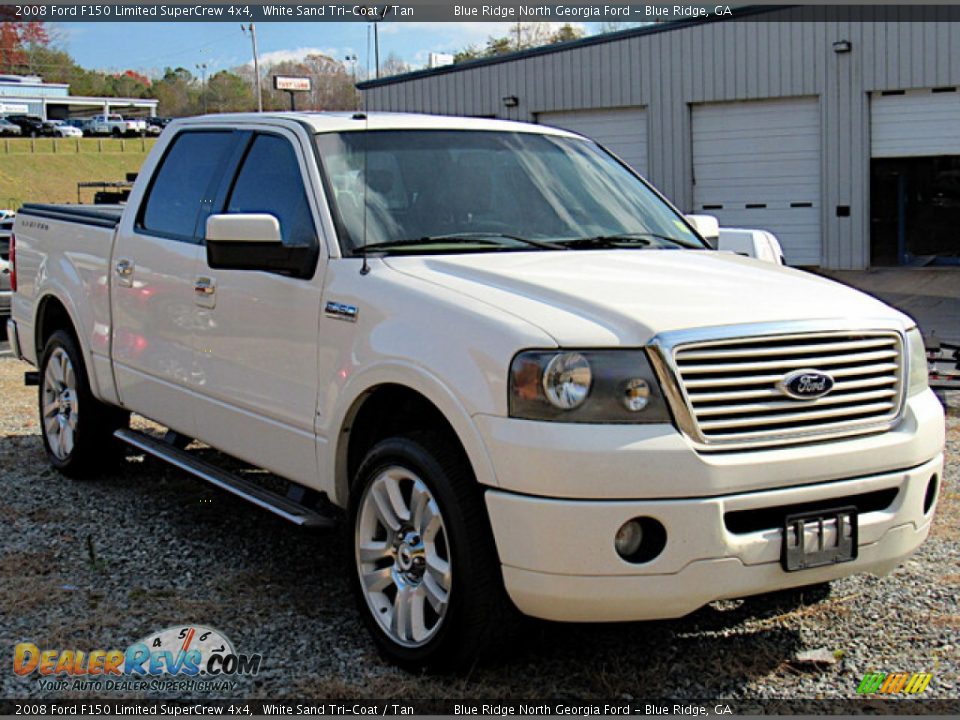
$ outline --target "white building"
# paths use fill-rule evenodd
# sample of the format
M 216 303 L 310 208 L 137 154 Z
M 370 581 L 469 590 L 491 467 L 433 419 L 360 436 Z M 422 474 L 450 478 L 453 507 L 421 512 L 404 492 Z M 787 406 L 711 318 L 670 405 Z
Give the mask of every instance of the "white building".
M 46 83 L 37 76 L 0 75 L 0 115 L 24 114 L 49 119 L 66 119 L 70 117 L 83 117 L 114 112 L 139 116 L 156 116 L 159 100 L 138 98 L 117 98 L 74 96 L 69 94 L 68 84 Z

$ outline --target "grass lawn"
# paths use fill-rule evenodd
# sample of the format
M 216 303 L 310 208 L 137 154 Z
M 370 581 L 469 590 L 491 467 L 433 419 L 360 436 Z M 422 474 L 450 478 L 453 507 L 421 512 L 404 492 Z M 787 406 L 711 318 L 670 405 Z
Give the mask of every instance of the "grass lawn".
M 120 181 L 125 179 L 126 173 L 138 171 L 155 140 L 137 138 L 121 140 L 109 138 L 101 140 L 95 138 L 67 139 L 38 138 L 32 141 L 28 139 L 0 139 L 0 208 L 16 209 L 25 202 L 77 203 L 77 182 L 98 181 Z M 92 202 L 94 190 L 84 189 L 82 196 L 82 202 Z

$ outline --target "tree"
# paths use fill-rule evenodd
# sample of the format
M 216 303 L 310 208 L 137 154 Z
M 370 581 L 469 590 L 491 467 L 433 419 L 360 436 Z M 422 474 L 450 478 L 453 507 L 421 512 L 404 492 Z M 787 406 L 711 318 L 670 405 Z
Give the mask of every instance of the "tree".
M 286 61 L 275 64 L 263 69 L 264 109 L 273 110 L 284 110 L 289 108 L 289 98 L 286 92 L 273 90 L 271 76 L 282 75 L 309 77 L 311 81 L 311 91 L 298 93 L 296 99 L 297 108 L 305 110 L 353 110 L 358 107 L 359 97 L 352 76 L 344 64 L 326 55 L 317 53 L 309 55 L 299 61 Z M 253 85 L 253 69 L 249 66 L 242 66 L 234 71 Z
M 454 64 L 468 61 L 483 57 L 484 53 L 483 50 L 475 45 L 471 45 L 459 51 L 454 54 Z
M 484 48 L 480 49 L 472 45 L 454 54 L 454 64 L 482 57 L 492 57 L 530 48 L 577 39 L 585 34 L 581 27 L 566 23 L 555 31 L 551 31 L 551 23 L 528 22 L 514 24 L 510 33 L 499 37 L 493 36 L 489 37 Z
M 49 42 L 49 36 L 44 22 L 0 22 L 0 71 L 7 73 L 15 73 L 22 72 L 27 58 L 27 51 L 33 45 L 46 46 Z
M 214 112 L 239 112 L 248 111 L 257 106 L 252 86 L 247 80 L 234 72 L 224 70 L 216 73 L 209 78 L 206 90 L 209 109 Z
M 582 28 L 566 23 L 555 32 L 554 32 L 549 41 L 552 44 L 574 40 L 578 39 L 584 36 L 584 31 Z
M 185 116 L 200 113 L 200 90 L 198 84 L 190 71 L 182 67 L 173 68 L 169 67 L 165 69 L 163 77 L 153 83 L 151 90 L 152 96 L 160 101 L 160 108 L 164 114 L 174 116 Z
M 383 77 L 403 74 L 411 71 L 411 66 L 398 57 L 395 53 L 391 52 L 386 59 L 380 66 L 380 75 Z
M 485 53 L 486 56 L 494 56 L 506 54 L 514 51 L 518 49 L 513 43 L 515 42 L 507 36 L 497 38 L 495 37 L 490 37 L 487 42 Z

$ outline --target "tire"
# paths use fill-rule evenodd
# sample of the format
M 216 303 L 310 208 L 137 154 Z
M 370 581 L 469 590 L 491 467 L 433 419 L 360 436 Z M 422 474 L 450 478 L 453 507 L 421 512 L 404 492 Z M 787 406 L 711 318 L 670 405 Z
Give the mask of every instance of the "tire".
M 480 486 L 476 482 L 465 457 L 451 449 L 452 443 L 439 433 L 426 432 L 385 439 L 374 446 L 358 469 L 351 493 L 347 528 L 351 583 L 361 615 L 379 650 L 387 659 L 411 671 L 458 671 L 484 659 L 501 645 L 518 624 L 519 614 L 507 597 Z
M 114 128 L 112 132 L 113 137 L 117 138 L 121 138 L 122 137 L 122 133 L 119 129 L 115 128 Z
M 92 475 L 111 460 L 120 457 L 119 443 L 111 436 L 115 430 L 129 423 L 129 413 L 100 402 L 91 393 L 83 358 L 73 337 L 65 331 L 59 330 L 50 335 L 41 357 L 38 399 L 41 433 L 48 459 L 57 470 L 66 476 L 78 478 Z

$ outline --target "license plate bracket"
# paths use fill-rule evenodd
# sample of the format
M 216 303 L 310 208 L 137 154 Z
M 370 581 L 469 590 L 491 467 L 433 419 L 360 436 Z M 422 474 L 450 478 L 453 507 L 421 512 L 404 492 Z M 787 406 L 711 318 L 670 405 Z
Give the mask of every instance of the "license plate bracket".
M 858 552 L 858 510 L 853 505 L 805 513 L 795 513 L 785 517 L 782 538 L 781 565 L 785 571 L 792 572 L 852 561 L 856 559 Z

